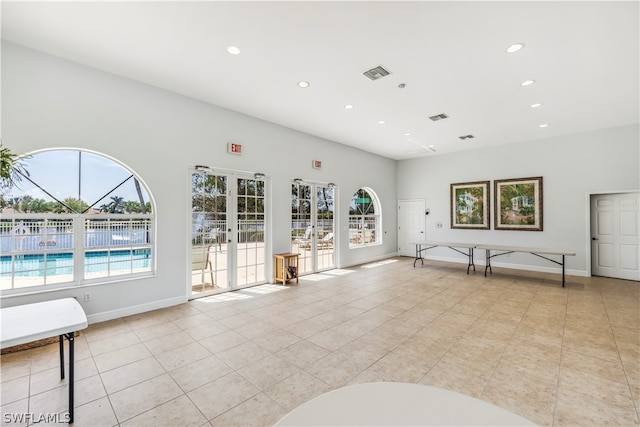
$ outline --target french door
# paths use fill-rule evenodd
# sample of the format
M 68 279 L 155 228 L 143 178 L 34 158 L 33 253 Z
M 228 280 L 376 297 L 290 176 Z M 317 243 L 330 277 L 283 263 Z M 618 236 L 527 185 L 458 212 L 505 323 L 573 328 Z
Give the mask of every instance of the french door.
M 293 183 L 291 189 L 291 220 L 291 252 L 299 254 L 299 274 L 311 273 L 334 268 L 335 264 L 335 232 L 334 223 L 336 186 L 330 185 L 307 183 Z
M 235 173 L 217 173 L 207 170 L 193 172 L 191 176 L 192 194 L 191 269 L 191 296 L 196 297 L 250 286 L 266 282 L 265 265 L 265 208 L 266 190 L 265 181 L 257 176 Z

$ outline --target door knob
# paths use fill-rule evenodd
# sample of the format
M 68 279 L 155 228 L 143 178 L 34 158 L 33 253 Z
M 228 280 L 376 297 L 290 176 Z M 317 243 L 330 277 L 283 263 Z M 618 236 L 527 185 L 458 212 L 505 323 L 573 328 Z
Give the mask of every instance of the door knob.
M 593 242 L 594 241 L 599 240 L 595 237 L 592 237 Z

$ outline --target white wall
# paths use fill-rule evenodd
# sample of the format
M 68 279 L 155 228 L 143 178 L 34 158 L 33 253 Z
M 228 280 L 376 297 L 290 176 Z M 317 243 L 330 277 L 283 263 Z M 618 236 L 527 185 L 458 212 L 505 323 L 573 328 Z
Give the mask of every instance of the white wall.
M 391 160 L 123 78 L 4 42 L 2 48 L 2 143 L 19 154 L 48 148 L 71 147 L 93 150 L 118 159 L 138 174 L 148 186 L 156 202 L 157 216 L 157 276 L 141 280 L 92 286 L 92 302 L 82 303 L 91 321 L 102 320 L 186 301 L 188 268 L 185 250 L 190 234 L 189 165 L 202 164 L 215 168 L 265 173 L 270 181 L 273 212 L 272 254 L 289 250 L 290 188 L 292 178 L 337 183 L 340 209 L 337 221 L 337 265 L 342 267 L 379 259 L 396 253 L 396 162 Z M 365 185 L 375 190 L 383 204 L 384 243 L 378 246 L 353 250 L 348 249 L 348 208 L 351 197 L 358 188 Z M 81 296 L 85 289 L 72 289 L 45 295 L 2 298 L 2 306 L 69 296 Z M 227 154 L 227 141 L 243 144 L 243 156 Z M 322 160 L 322 170 L 312 169 L 311 161 Z
M 590 261 L 588 254 L 589 237 L 588 232 L 589 207 L 587 194 L 640 189 L 640 152 L 639 125 L 632 125 L 484 149 L 398 162 L 398 199 L 423 198 L 431 212 L 427 218 L 426 236 L 428 240 L 499 244 L 574 250 L 577 256 L 567 258 L 567 274 L 586 275 Z M 536 176 L 543 176 L 544 230 L 540 232 L 493 230 L 493 180 Z M 491 180 L 491 230 L 450 229 L 450 183 Z M 559 271 L 558 266 L 528 254 L 513 254 L 496 258 L 491 264 L 544 271 Z M 466 262 L 447 248 L 430 251 L 434 257 Z M 484 254 L 476 253 L 477 264 L 484 264 Z M 435 228 L 435 222 L 443 222 L 443 228 Z

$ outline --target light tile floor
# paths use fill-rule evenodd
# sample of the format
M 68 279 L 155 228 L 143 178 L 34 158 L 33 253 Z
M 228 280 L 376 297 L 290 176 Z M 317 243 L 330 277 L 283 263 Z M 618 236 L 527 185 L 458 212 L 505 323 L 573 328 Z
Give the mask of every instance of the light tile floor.
M 393 258 L 386 261 L 304 277 L 298 285 L 266 285 L 192 301 L 186 304 L 89 326 L 76 340 L 76 426 L 174 426 L 271 425 L 296 406 L 324 392 L 350 384 L 380 381 L 400 381 L 426 384 L 450 389 L 491 402 L 540 424 L 562 426 L 639 425 L 640 393 L 640 288 L 637 282 L 600 278 L 568 277 L 566 289 L 561 287 L 560 276 L 495 268 L 492 276 L 485 278 L 480 270 L 467 276 L 461 264 L 427 261 L 423 267 L 412 268 L 413 258 Z M 9 424 L 5 414 L 67 412 L 67 387 L 59 378 L 57 344 L 2 356 L 2 425 Z

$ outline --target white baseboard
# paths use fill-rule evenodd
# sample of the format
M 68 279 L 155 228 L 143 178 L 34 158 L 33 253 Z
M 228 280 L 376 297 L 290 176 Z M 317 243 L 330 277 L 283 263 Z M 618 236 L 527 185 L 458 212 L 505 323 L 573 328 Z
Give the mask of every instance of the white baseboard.
M 368 258 L 364 260 L 358 260 L 336 266 L 336 268 L 347 268 L 355 266 L 379 261 L 399 256 L 396 251 L 395 253 L 390 253 Z
M 87 318 L 89 324 L 101 322 L 138 314 L 154 310 L 182 304 L 187 302 L 186 296 L 182 296 L 163 300 L 155 301 L 139 305 L 127 307 L 105 312 L 88 315 Z

